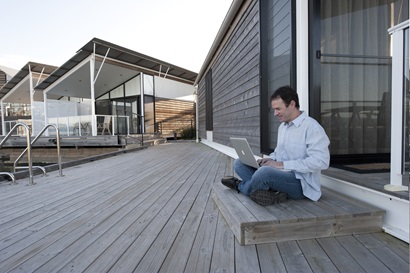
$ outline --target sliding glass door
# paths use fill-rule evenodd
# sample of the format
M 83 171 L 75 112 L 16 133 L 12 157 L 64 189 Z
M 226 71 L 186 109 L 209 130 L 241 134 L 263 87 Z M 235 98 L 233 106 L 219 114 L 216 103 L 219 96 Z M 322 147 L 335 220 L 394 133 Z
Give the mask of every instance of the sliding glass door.
M 394 1 L 346 0 L 330 1 L 310 1 L 311 31 L 310 35 L 311 69 L 310 91 L 311 93 L 310 112 L 324 127 L 331 141 L 330 148 L 333 162 L 350 160 L 365 161 L 389 161 L 391 137 L 391 88 L 392 78 L 391 43 L 388 29 L 399 21 L 408 19 L 408 1 Z

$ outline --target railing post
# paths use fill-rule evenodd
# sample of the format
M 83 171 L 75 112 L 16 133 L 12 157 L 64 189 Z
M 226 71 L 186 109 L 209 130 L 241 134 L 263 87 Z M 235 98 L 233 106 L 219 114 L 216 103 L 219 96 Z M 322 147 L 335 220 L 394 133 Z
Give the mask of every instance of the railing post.
M 29 175 L 29 185 L 33 185 L 35 184 L 33 178 L 32 165 L 32 161 L 31 144 L 31 140 L 30 136 L 31 134 L 29 129 L 26 125 L 25 127 L 27 128 L 27 132 L 26 136 L 27 140 L 27 155 L 28 159 Z

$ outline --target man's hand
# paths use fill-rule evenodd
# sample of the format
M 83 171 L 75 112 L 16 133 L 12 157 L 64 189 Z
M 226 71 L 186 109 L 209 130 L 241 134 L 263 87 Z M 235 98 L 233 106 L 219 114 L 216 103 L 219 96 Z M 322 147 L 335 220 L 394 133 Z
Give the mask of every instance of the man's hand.
M 265 166 L 266 162 L 271 161 L 273 161 L 273 159 L 269 158 L 261 158 L 263 159 L 258 159 L 257 162 L 259 165 L 260 166 Z
M 270 166 L 275 168 L 282 169 L 284 168 L 284 166 L 283 162 L 274 161 L 273 159 L 269 158 L 264 158 L 262 159 L 258 159 L 257 161 L 260 166 Z

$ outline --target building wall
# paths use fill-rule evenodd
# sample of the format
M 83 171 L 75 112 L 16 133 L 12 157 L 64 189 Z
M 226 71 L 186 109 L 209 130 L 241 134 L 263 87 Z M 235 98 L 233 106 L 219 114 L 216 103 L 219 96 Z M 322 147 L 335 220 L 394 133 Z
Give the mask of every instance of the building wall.
M 220 144 L 231 146 L 229 137 L 243 137 L 247 138 L 253 151 L 258 154 L 260 151 L 260 107 L 259 54 L 260 50 L 259 39 L 259 5 L 258 1 L 254 1 L 247 9 L 232 33 L 228 40 L 211 66 L 212 72 L 213 112 L 213 141 Z M 205 97 L 205 76 L 199 81 L 198 88 L 198 101 L 199 137 L 207 139 L 207 134 L 205 127 L 206 116 L 205 111 L 206 104 Z

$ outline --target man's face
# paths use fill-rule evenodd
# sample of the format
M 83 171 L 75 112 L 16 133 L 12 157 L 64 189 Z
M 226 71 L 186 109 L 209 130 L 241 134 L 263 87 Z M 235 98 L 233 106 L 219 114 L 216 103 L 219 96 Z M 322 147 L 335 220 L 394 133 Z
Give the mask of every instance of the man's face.
M 272 108 L 274 111 L 274 115 L 278 117 L 280 121 L 280 122 L 284 122 L 288 123 L 292 121 L 294 118 L 294 108 L 295 102 L 293 101 L 288 105 L 290 106 L 286 106 L 283 100 L 279 98 L 280 99 L 272 100 L 271 104 Z

